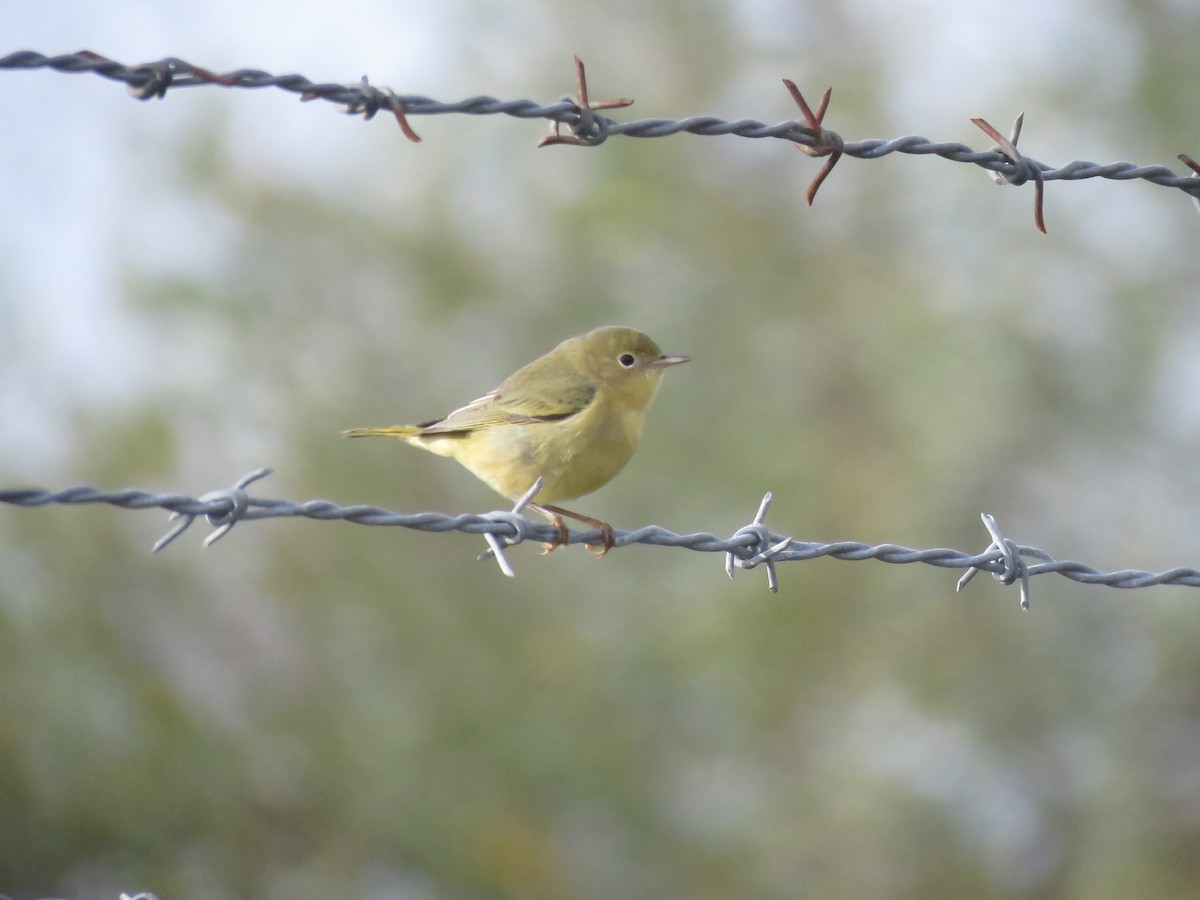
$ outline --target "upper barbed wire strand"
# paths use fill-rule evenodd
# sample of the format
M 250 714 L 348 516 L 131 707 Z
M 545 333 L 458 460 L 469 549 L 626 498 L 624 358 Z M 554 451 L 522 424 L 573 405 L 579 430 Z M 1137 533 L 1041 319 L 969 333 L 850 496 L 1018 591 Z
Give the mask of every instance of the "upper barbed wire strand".
M 503 100 L 483 95 L 448 103 L 417 95 L 403 95 L 370 85 L 365 79 L 356 83 L 317 83 L 300 74 L 275 75 L 261 70 L 245 68 L 218 74 L 175 57 L 129 66 L 88 51 L 49 56 L 33 51 L 17 51 L 0 58 L 0 69 L 47 69 L 68 73 L 90 73 L 127 84 L 137 98 L 163 97 L 169 89 L 212 84 L 235 88 L 273 87 L 298 94 L 304 99 L 322 99 L 346 107 L 346 111 L 370 117 L 383 106 L 390 107 L 404 126 L 404 117 L 447 114 L 502 115 L 574 125 L 580 121 L 580 105 L 569 98 L 547 105 L 528 100 Z M 590 119 L 600 122 L 603 136 L 657 138 L 683 133 L 705 136 L 735 136 L 754 139 L 776 139 L 811 146 L 815 143 L 814 132 L 799 121 L 789 120 L 770 125 L 749 117 L 733 120 L 707 115 L 680 119 L 654 118 L 620 122 L 593 111 L 605 106 L 596 103 L 588 110 Z M 958 142 L 937 142 L 921 136 L 909 135 L 896 138 L 843 141 L 840 153 L 860 159 L 875 159 L 894 153 L 937 156 L 955 162 L 973 164 L 990 171 L 1016 175 L 1022 169 L 997 148 L 980 151 Z M 1037 166 L 1044 181 L 1075 181 L 1099 177 L 1112 180 L 1142 180 L 1200 197 L 1200 178 L 1178 174 L 1163 165 L 1145 166 L 1122 160 L 1106 164 L 1074 160 L 1056 168 L 1024 156 L 1024 167 Z

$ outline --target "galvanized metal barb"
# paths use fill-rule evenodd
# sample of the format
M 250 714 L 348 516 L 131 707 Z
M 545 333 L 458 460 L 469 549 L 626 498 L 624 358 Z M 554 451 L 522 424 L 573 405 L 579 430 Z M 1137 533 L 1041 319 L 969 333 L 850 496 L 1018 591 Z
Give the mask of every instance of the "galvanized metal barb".
M 789 120 L 770 125 L 749 117 L 731 121 L 714 116 L 695 116 L 682 119 L 654 118 L 620 123 L 596 111 L 628 106 L 629 100 L 589 102 L 583 64 L 577 61 L 578 96 L 545 106 L 530 100 L 503 100 L 481 95 L 454 102 L 443 102 L 419 95 L 403 95 L 371 85 L 364 77 L 357 83 L 316 83 L 299 74 L 276 75 L 252 68 L 218 74 L 175 57 L 129 66 L 89 51 L 50 56 L 33 51 L 16 51 L 0 58 L 0 70 L 45 69 L 67 73 L 88 73 L 123 82 L 137 99 L 163 98 L 172 89 L 213 84 L 230 88 L 275 88 L 299 95 L 302 100 L 321 99 L 341 106 L 347 112 L 369 119 L 381 108 L 391 109 L 404 134 L 413 142 L 420 139 L 408 123 L 413 116 L 453 114 L 474 115 L 503 115 L 527 119 L 539 118 L 571 129 L 571 135 L 554 134 L 542 143 L 594 146 L 613 136 L 654 138 L 683 133 L 705 136 L 730 135 L 753 139 L 772 138 L 791 142 L 829 157 L 808 191 L 811 198 L 840 155 L 872 160 L 893 153 L 939 156 L 947 160 L 981 166 L 1011 185 L 1033 180 L 1036 185 L 1055 180 L 1072 181 L 1098 177 L 1115 180 L 1141 180 L 1182 191 L 1194 198 L 1200 198 L 1200 179 L 1159 166 L 1140 166 L 1124 160 L 1107 164 L 1075 160 L 1056 168 L 1016 152 L 1016 138 L 997 140 L 997 147 L 979 151 L 957 142 L 936 142 L 922 136 L 846 141 L 821 125 L 827 98 L 814 111 L 795 97 L 806 121 Z
M 994 578 L 1007 585 L 1020 580 L 1020 608 L 1026 612 L 1029 608 L 1029 567 L 1022 558 L 1022 554 L 1036 556 L 1046 561 L 1053 561 L 1047 554 L 1034 548 L 1022 548 L 1002 535 L 994 517 L 984 512 L 980 517 L 993 540 L 983 553 L 992 557 L 994 562 L 1001 566 L 1001 570 L 992 572 Z M 967 570 L 957 583 L 956 590 L 961 591 L 983 567 L 977 566 Z
M 731 550 L 726 553 L 725 571 L 731 580 L 734 576 L 735 567 L 749 569 L 765 563 L 767 568 L 769 590 L 774 593 L 778 591 L 778 582 L 774 558 L 791 544 L 792 538 L 785 538 L 776 542 L 764 523 L 765 516 L 773 496 L 768 491 L 764 496 L 759 508 L 751 524 L 738 529 L 730 539 L 732 543 L 744 537 L 751 537 L 753 542 L 740 554 Z
M 514 528 L 514 536 L 501 539 L 491 532 L 485 532 L 485 538 L 490 548 L 479 556 L 479 560 L 494 556 L 503 573 L 510 578 L 516 575 L 504 553 L 504 547 L 514 545 L 525 540 L 527 534 L 529 521 L 521 514 L 524 508 L 543 487 L 545 480 L 543 476 L 539 476 L 535 482 L 517 501 L 511 511 L 495 511 L 484 514 L 485 518 L 506 523 Z
M 227 503 L 228 507 L 224 512 L 208 512 L 206 516 L 210 524 L 216 526 L 216 530 L 204 539 L 203 546 L 208 547 L 228 533 L 232 528 L 246 513 L 249 507 L 249 498 L 244 489 L 250 484 L 271 474 L 273 470 L 264 467 L 256 470 L 239 479 L 232 488 L 219 490 L 202 495 L 198 500 L 202 503 Z M 156 553 L 165 548 L 187 529 L 195 519 L 196 514 L 177 511 L 171 513 L 168 521 L 180 520 L 178 524 L 173 527 L 153 545 L 152 552 Z
M 1080 583 L 1130 589 L 1161 585 L 1200 587 L 1200 570 L 1180 567 L 1157 573 L 1132 568 L 1105 572 L 1075 561 L 1054 559 L 1047 551 L 1014 542 L 1001 533 L 993 516 L 982 515 L 992 541 L 982 553 L 974 554 L 946 548 L 914 549 L 895 544 L 872 545 L 849 541 L 829 543 L 802 541 L 772 533 L 763 523 L 772 495 L 766 494 L 753 521 L 725 540 L 705 532 L 678 534 L 653 524 L 633 531 L 615 530 L 616 548 L 636 544 L 686 548 L 697 552 L 726 554 L 725 571 L 766 565 L 770 590 L 778 590 L 776 565 L 828 557 L 850 561 L 873 559 L 890 564 L 920 564 L 966 570 L 958 585 L 959 591 L 981 570 L 1005 584 L 1020 583 L 1021 608 L 1028 609 L 1030 579 L 1053 573 Z M 505 576 L 515 574 L 503 551 L 523 541 L 554 542 L 559 534 L 554 525 L 531 522 L 521 512 L 540 485 L 535 484 L 511 511 L 453 515 L 431 512 L 404 514 L 368 505 L 341 506 L 325 499 L 302 502 L 250 497 L 244 488 L 271 472 L 261 468 L 239 480 L 232 488 L 207 493 L 197 498 L 175 493 L 155 493 L 138 489 L 106 491 L 90 486 L 76 486 L 54 491 L 32 488 L 0 489 L 0 502 L 27 509 L 54 504 L 73 505 L 101 503 L 127 509 L 165 509 L 173 512 L 172 520 L 184 519 L 153 547 L 159 551 L 181 534 L 195 517 L 205 516 L 217 529 L 204 540 L 205 547 L 229 532 L 235 522 L 287 517 L 345 521 L 362 525 L 402 527 L 436 533 L 451 531 L 485 535 L 490 547 L 480 558 L 495 556 Z M 597 532 L 572 531 L 567 543 L 585 543 L 597 540 Z

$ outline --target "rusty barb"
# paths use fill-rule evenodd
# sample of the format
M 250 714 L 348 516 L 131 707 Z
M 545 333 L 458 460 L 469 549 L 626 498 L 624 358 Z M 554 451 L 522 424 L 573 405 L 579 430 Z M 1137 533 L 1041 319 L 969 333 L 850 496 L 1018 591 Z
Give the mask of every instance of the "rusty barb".
M 380 109 L 390 109 L 406 139 L 418 144 L 422 139 L 409 124 L 403 100 L 389 88 L 374 87 L 364 75 L 359 83 L 343 85 L 313 84 L 301 76 L 272 76 L 252 70 L 241 70 L 223 75 L 174 57 L 128 67 L 93 51 L 83 50 L 75 54 L 82 66 L 71 71 L 93 71 L 103 76 L 124 81 L 131 96 L 140 100 L 163 99 L 170 88 L 209 84 L 236 88 L 274 85 L 298 91 L 302 102 L 330 98 L 336 94 L 348 115 L 362 115 L 365 121 L 372 119 Z
M 362 115 L 365 120 L 371 120 L 382 107 L 391 110 L 404 136 L 414 143 L 420 143 L 422 139 L 411 126 L 408 120 L 402 99 L 389 88 L 378 88 L 370 84 L 365 74 L 358 85 L 362 93 L 362 99 L 347 102 L 344 112 L 348 115 Z M 317 99 L 322 96 L 314 92 L 302 93 L 300 99 L 305 102 Z
M 815 111 L 810 107 L 794 82 L 785 78 L 783 82 L 802 113 L 804 122 L 813 134 L 813 145 L 792 142 L 797 149 L 812 157 L 829 157 L 811 182 L 806 192 L 807 204 L 811 206 L 820 187 L 843 155 L 845 143 L 837 133 L 825 129 L 822 123 L 832 95 L 832 87 L 828 88 L 821 97 Z
M 588 93 L 585 66 L 577 54 L 574 58 L 577 87 L 577 97 L 563 97 L 564 102 L 571 103 L 570 118 L 565 123 L 557 119 L 551 122 L 551 134 L 538 142 L 538 147 L 560 144 L 583 146 L 596 146 L 604 142 L 608 135 L 608 124 L 604 117 L 595 115 L 594 110 L 625 108 L 632 105 L 635 100 L 628 98 L 591 102 Z M 570 135 L 560 134 L 561 124 L 568 124 L 572 131 Z
M 1012 174 L 993 169 L 989 171 L 994 183 L 1001 185 L 1022 185 L 1032 178 L 1035 186 L 1034 199 L 1034 223 L 1038 230 L 1045 235 L 1046 231 L 1043 213 L 1044 193 L 1044 178 L 1041 165 L 1035 161 L 1024 157 L 1017 148 L 1023 124 L 1023 112 L 1016 117 L 1009 138 L 1005 138 L 987 121 L 976 116 L 970 120 L 996 142 L 995 149 L 1004 154 L 1013 166 Z

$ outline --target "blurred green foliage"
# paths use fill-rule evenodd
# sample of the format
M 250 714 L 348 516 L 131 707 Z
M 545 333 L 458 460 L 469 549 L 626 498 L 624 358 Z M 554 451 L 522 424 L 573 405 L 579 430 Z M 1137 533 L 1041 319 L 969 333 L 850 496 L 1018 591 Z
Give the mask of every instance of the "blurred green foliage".
M 0 511 L 0 892 L 92 898 L 145 889 L 169 897 L 1176 897 L 1200 883 L 1200 616 L 1189 592 L 1162 589 L 1126 594 L 1038 578 L 1029 615 L 1017 613 L 1015 592 L 978 579 L 961 597 L 942 570 L 828 561 L 781 567 L 782 591 L 768 595 L 761 571 L 726 582 L 717 557 L 635 546 L 596 562 L 581 551 L 512 550 L 516 580 L 474 561 L 478 538 L 298 521 L 247 523 L 203 553 L 195 529 L 157 558 L 147 553 L 164 519 L 101 507 Z M 126 402 L 67 410 L 69 441 L 53 483 L 135 484 L 202 494 L 266 463 L 278 472 L 255 493 L 451 512 L 504 505 L 453 463 L 392 445 L 340 442 L 343 427 L 429 418 L 473 397 L 563 338 L 601 324 L 631 324 L 694 361 L 665 379 L 640 452 L 619 480 L 577 506 L 616 524 L 732 533 L 772 489 L 771 527 L 798 537 L 983 548 L 983 508 L 1016 538 L 1102 567 L 1195 565 L 1195 433 L 1162 407 L 1164 364 L 1180 334 L 1195 331 L 1194 214 L 1182 199 L 1144 184 L 1051 185 L 1048 239 L 1031 228 L 1028 190 L 995 192 L 979 172 L 931 159 L 844 160 L 810 211 L 801 200 L 817 164 L 776 143 L 686 137 L 534 151 L 531 126 L 509 121 L 416 121 L 426 143 L 409 147 L 385 124 L 361 130 L 304 111 L 361 158 L 318 179 L 264 169 L 223 116 L 143 149 L 161 161 L 152 188 L 217 217 L 215 263 L 201 271 L 149 265 L 134 245 L 121 260 L 126 313 L 177 374 Z M 543 4 L 547 34 L 581 16 L 594 96 L 634 93 L 639 115 L 789 116 L 779 76 L 839 87 L 827 122 L 849 138 L 877 132 L 897 73 L 870 63 L 885 38 L 856 6 L 795 14 L 760 4 L 809 54 L 801 59 L 731 4 L 627 5 L 615 24 L 589 4 Z M 1172 7 L 1173 28 L 1131 3 L 1110 13 L 1145 59 L 1113 113 L 1143 103 L 1134 158 L 1167 159 L 1177 151 L 1197 57 L 1182 51 L 1197 14 Z M 569 70 L 553 54 L 526 57 L 518 81 L 494 83 L 467 35 L 451 61 L 502 97 L 562 83 Z M 1065 58 L 1042 118 L 1070 118 L 1094 60 Z M 1083 156 L 1109 133 L 1078 128 L 1057 158 Z M 1134 264 L 1122 249 L 1145 227 L 1159 234 L 1152 256 Z M 852 67 L 813 34 L 860 52 Z M 1146 204 L 1155 220 L 1132 221 L 1122 204 Z

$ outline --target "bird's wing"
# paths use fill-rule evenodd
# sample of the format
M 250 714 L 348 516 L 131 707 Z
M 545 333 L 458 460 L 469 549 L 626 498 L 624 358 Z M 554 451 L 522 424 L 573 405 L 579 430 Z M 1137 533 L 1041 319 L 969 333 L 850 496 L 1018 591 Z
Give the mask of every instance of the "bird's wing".
M 577 414 L 585 409 L 594 401 L 597 391 L 595 383 L 573 373 L 560 374 L 543 372 L 537 378 L 523 379 L 511 378 L 498 388 L 462 407 L 440 420 L 421 424 L 421 434 L 427 435 L 471 431 L 501 425 L 559 421 Z

